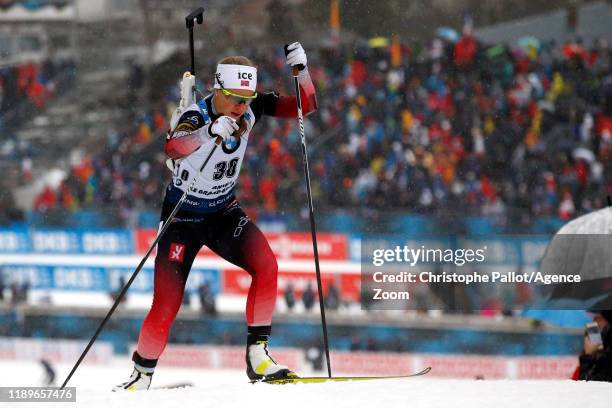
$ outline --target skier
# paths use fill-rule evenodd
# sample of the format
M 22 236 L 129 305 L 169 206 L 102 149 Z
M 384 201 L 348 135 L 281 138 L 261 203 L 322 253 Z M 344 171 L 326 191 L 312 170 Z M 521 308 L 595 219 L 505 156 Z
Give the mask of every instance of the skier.
M 43 382 L 44 386 L 49 387 L 54 387 L 55 385 L 55 381 L 56 375 L 55 371 L 53 367 L 49 361 L 44 358 L 40 360 L 40 362 L 43 367 L 45 374 L 45 376 Z
M 186 281 L 193 261 L 200 248 L 205 245 L 223 258 L 247 271 L 252 278 L 246 305 L 247 336 L 246 357 L 247 375 L 251 380 L 296 376 L 288 367 L 279 364 L 268 354 L 268 343 L 277 293 L 277 262 L 264 235 L 245 213 L 233 193 L 239 174 L 251 130 L 263 115 L 285 118 L 297 117 L 297 102 L 295 97 L 281 96 L 275 92 L 256 92 L 257 68 L 248 58 L 241 56 L 224 57 L 217 65 L 213 92 L 197 103 L 193 103 L 192 88 L 196 78 L 185 73 L 181 87 L 181 104 L 171 119 L 170 130 L 166 139 L 165 152 L 173 162 L 173 178 L 167 188 L 161 214 L 161 222 L 165 221 L 187 188 L 195 182 L 167 231 L 158 243 L 155 264 L 153 304 L 142 325 L 136 350 L 133 355 L 134 369 L 129 380 L 113 389 L 141 390 L 149 388 L 156 364 L 166 345 L 170 328 L 180 307 Z M 287 47 L 286 61 L 289 66 L 298 66 L 303 114 L 309 114 L 317 109 L 316 93 L 306 66 L 307 58 L 303 47 L 297 42 Z M 204 169 L 199 169 L 213 151 Z M 222 139 L 219 149 L 214 144 Z

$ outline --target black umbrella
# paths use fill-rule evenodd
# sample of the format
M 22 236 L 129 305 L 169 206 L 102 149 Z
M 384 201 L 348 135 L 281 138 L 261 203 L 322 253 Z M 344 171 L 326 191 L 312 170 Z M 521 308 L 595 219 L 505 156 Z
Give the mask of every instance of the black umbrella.
M 608 207 L 575 219 L 561 228 L 550 242 L 542 259 L 540 269 L 544 274 L 557 275 L 580 275 L 581 280 L 577 283 L 561 283 L 548 286 L 544 288 L 550 299 L 557 305 L 561 299 L 567 299 L 570 308 L 591 308 L 596 304 L 599 309 L 607 309 L 612 310 L 612 292 L 612 207 Z

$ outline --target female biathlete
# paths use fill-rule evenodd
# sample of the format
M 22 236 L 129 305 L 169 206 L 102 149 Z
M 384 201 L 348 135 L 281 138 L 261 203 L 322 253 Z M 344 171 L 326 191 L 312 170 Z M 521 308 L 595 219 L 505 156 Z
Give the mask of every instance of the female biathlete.
M 272 359 L 267 350 L 277 293 L 277 262 L 264 235 L 245 213 L 233 193 L 240 171 L 251 130 L 263 115 L 285 118 L 297 117 L 296 97 L 282 96 L 275 92 L 257 92 L 257 68 L 247 57 L 233 56 L 219 60 L 215 75 L 213 92 L 199 102 L 177 110 L 171 121 L 171 128 L 166 139 L 165 152 L 174 163 L 172 181 L 167 188 L 161 214 L 161 223 L 165 221 L 187 188 L 191 187 L 186 199 L 158 244 L 155 262 L 153 304 L 141 328 L 136 350 L 133 354 L 134 369 L 129 381 L 115 387 L 114 390 L 140 390 L 149 388 L 157 362 L 167 343 L 170 328 L 181 305 L 185 286 L 191 266 L 198 251 L 204 245 L 226 260 L 246 270 L 252 277 L 246 305 L 247 338 L 246 357 L 247 375 L 251 380 L 296 376 L 291 370 Z M 302 46 L 296 42 L 287 47 L 287 64 L 301 68 L 298 77 L 304 114 L 312 113 L 317 107 L 315 91 L 306 66 L 307 58 Z M 190 89 L 194 76 L 185 76 L 182 88 L 182 99 L 186 98 L 184 89 Z M 204 169 L 199 170 L 214 147 L 213 152 Z M 223 140 L 215 149 L 217 139 Z

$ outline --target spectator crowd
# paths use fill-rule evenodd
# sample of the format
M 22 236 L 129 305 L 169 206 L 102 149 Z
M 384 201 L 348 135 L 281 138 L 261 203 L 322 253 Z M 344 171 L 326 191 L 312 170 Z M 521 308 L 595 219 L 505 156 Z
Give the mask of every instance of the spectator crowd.
M 16 204 L 13 193 L 14 188 L 32 183 L 33 150 L 31 140 L 18 137 L 13 131 L 21 125 L 32 120 L 38 113 L 46 108 L 53 97 L 65 91 L 72 82 L 75 72 L 75 66 L 73 61 L 69 59 L 54 61 L 49 58 L 37 63 L 27 62 L 6 65 L 0 67 L 0 155 L 1 163 L 0 168 L 4 176 L 0 182 L 0 187 L 3 192 L 0 196 L 0 225 L 9 225 L 14 222 L 20 222 L 24 220 L 23 210 Z
M 605 205 L 606 196 L 612 194 L 612 95 L 611 48 L 603 39 L 587 46 L 578 40 L 564 44 L 542 43 L 533 38 L 514 46 L 481 44 L 468 30 L 455 43 L 438 37 L 423 46 L 416 43 L 379 47 L 357 41 L 346 48 L 321 48 L 305 45 L 309 55 L 309 69 L 317 89 L 319 110 L 307 119 L 306 135 L 308 139 L 314 198 L 319 209 L 399 211 L 432 215 L 454 214 L 491 217 L 498 225 L 528 225 L 539 217 L 555 217 L 566 220 Z M 35 211 L 114 208 L 125 225 L 133 225 L 140 210 L 157 210 L 170 174 L 164 167 L 162 147 L 170 113 L 179 99 L 177 81 L 172 80 L 149 109 L 135 109 L 125 123 L 110 124 L 105 139 L 75 157 L 69 174 L 57 189 L 44 189 L 34 202 Z M 299 138 L 295 121 L 267 119 L 253 131 L 239 183 L 239 197 L 245 208 L 276 213 L 300 211 L 305 205 Z M 281 48 L 274 50 L 239 50 L 259 64 L 259 89 L 275 89 L 286 95 L 293 92 Z M 213 58 L 201 72 L 214 72 Z M 203 76 L 202 90 L 212 85 L 210 78 Z

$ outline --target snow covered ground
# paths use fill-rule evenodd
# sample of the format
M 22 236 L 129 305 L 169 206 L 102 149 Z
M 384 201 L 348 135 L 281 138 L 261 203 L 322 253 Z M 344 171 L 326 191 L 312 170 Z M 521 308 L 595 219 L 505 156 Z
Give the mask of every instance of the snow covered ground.
M 153 388 L 188 381 L 195 387 L 176 389 L 153 389 L 146 392 L 134 392 L 114 393 L 110 391 L 112 386 L 127 379 L 131 371 L 131 362 L 127 358 L 106 366 L 89 365 L 80 367 L 69 385 L 77 387 L 77 403 L 0 403 L 1 407 L 39 407 L 44 406 L 93 408 L 124 407 L 148 408 L 167 407 L 255 407 L 286 406 L 291 408 L 350 407 L 373 407 L 432 408 L 469 407 L 504 408 L 509 407 L 564 408 L 588 408 L 609 407 L 612 396 L 612 384 L 606 383 L 562 381 L 511 381 L 443 380 L 424 377 L 412 379 L 373 381 L 369 382 L 286 385 L 249 384 L 244 372 L 231 370 L 221 371 L 169 368 L 160 368 L 154 377 Z M 35 362 L 14 362 L 0 361 L 0 386 L 40 386 L 43 376 L 42 366 Z M 58 383 L 63 380 L 71 367 L 67 365 L 58 365 Z

